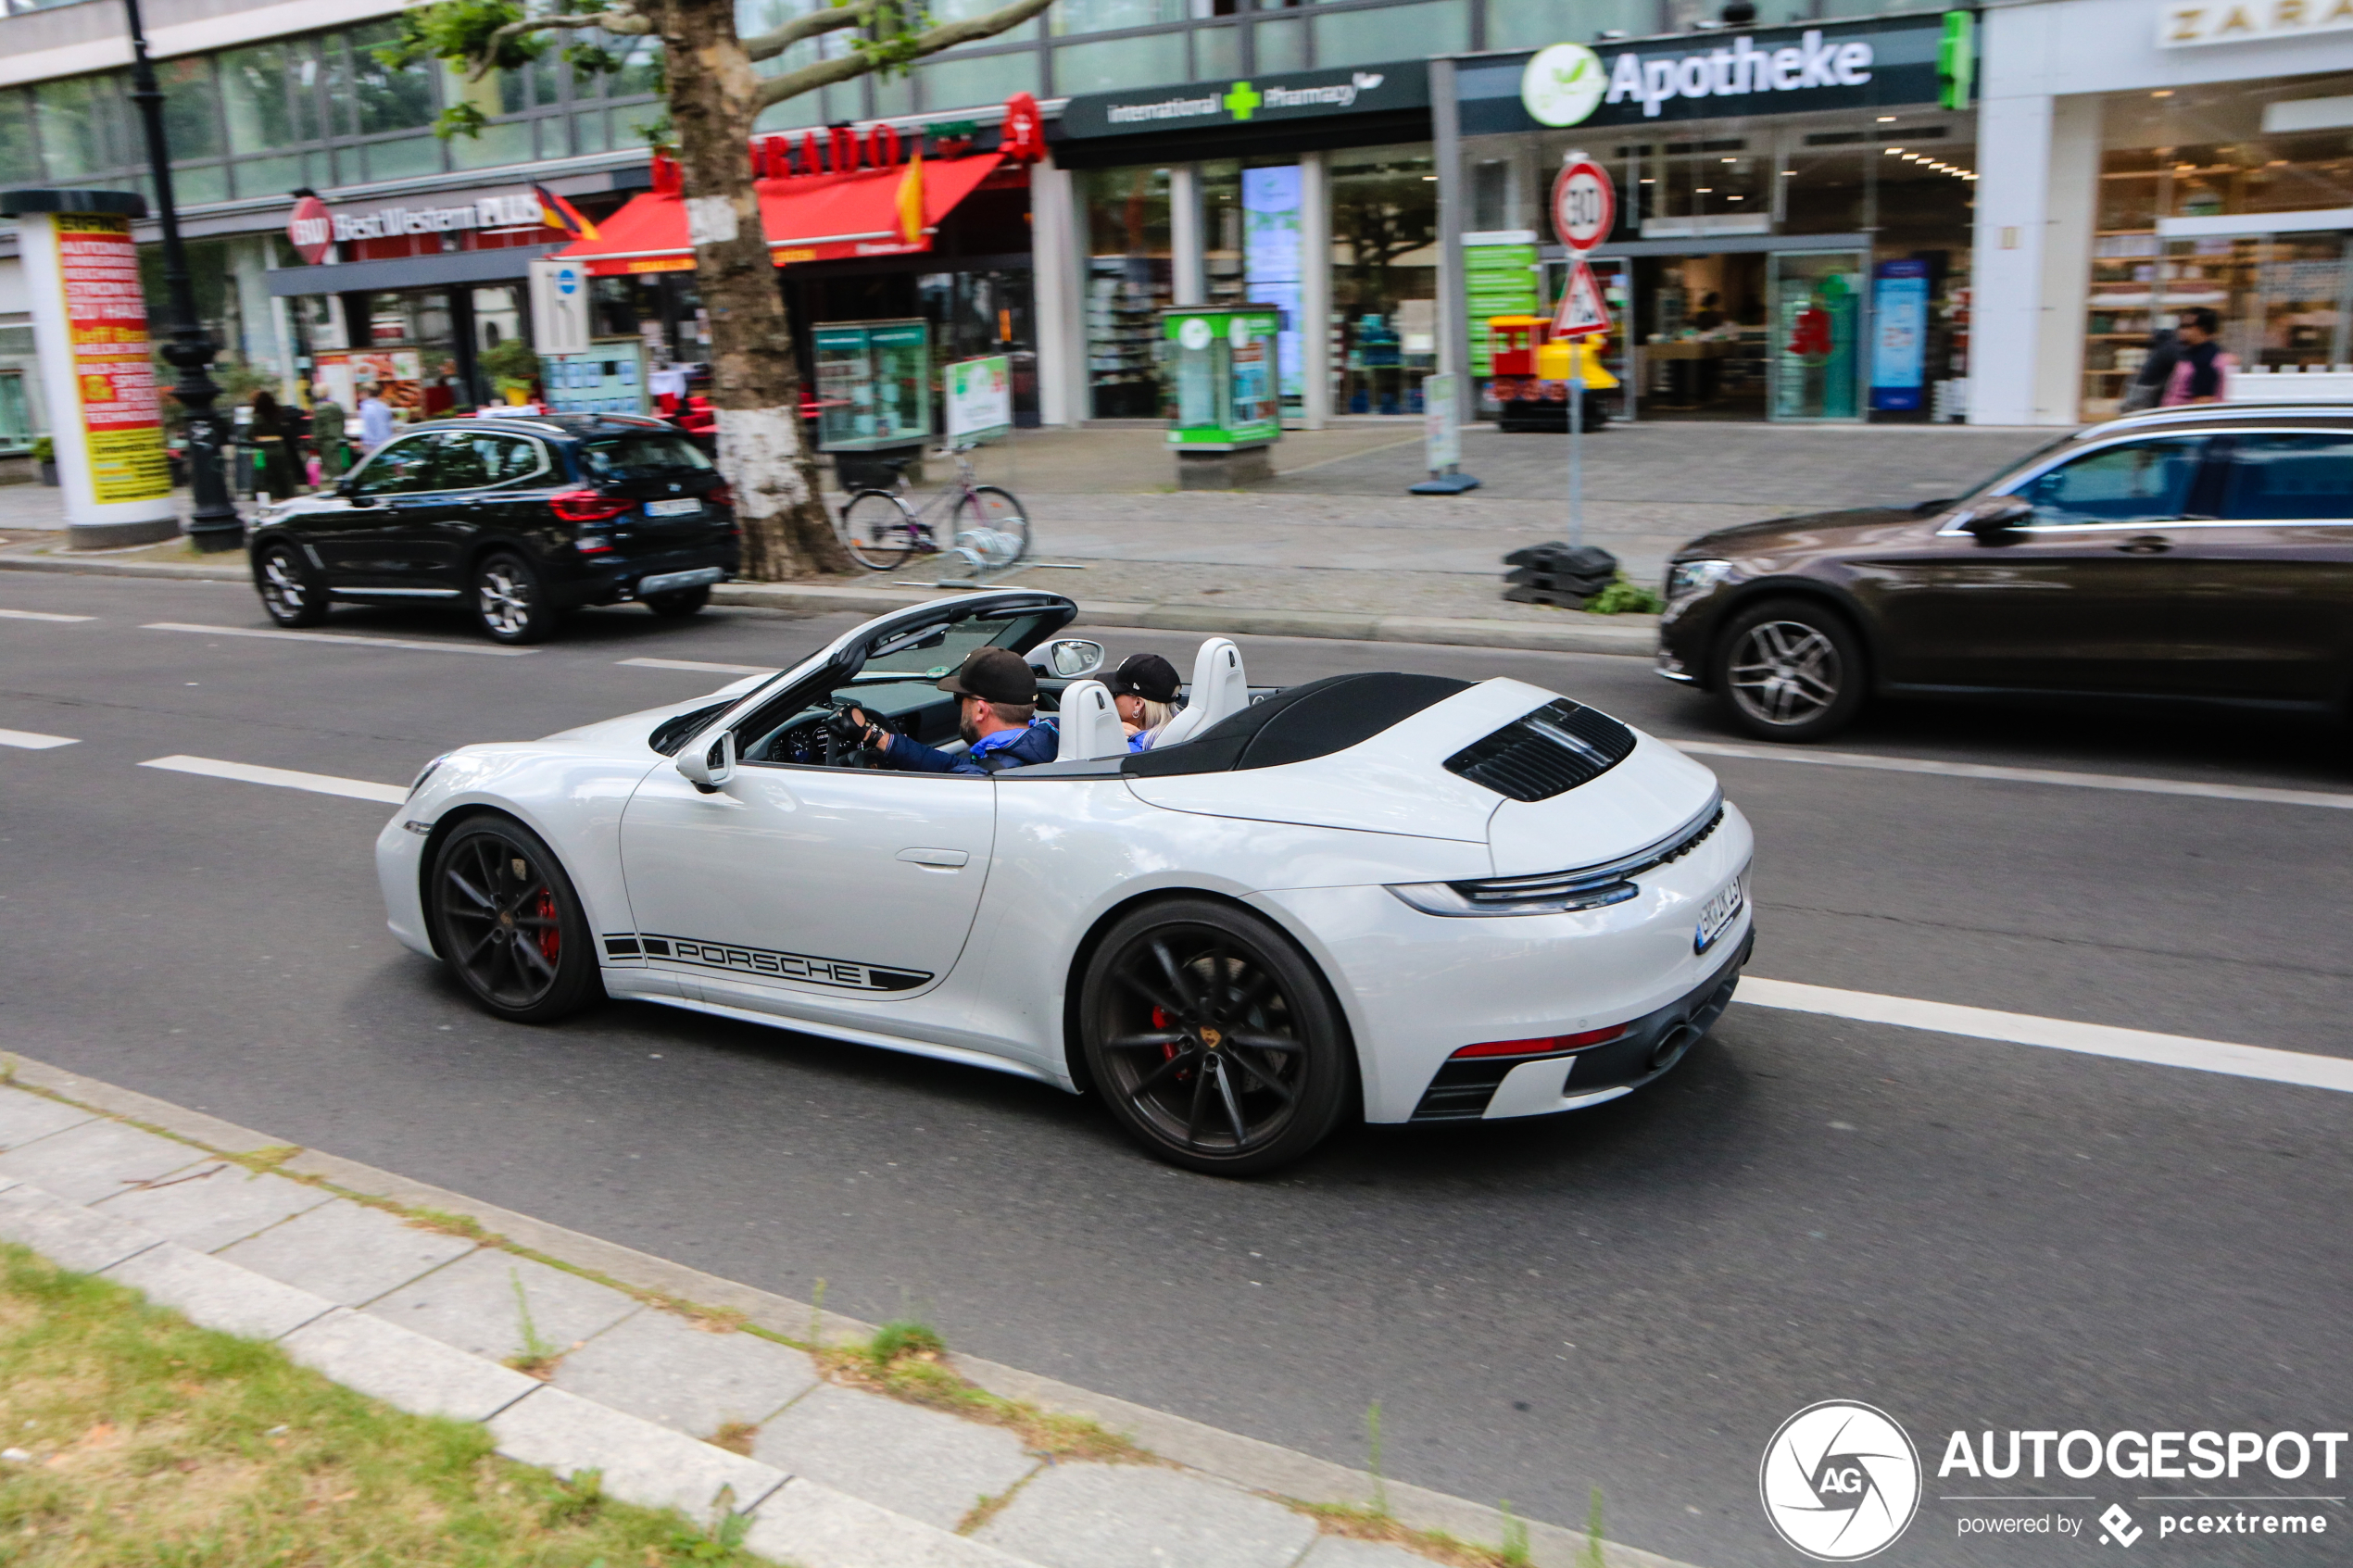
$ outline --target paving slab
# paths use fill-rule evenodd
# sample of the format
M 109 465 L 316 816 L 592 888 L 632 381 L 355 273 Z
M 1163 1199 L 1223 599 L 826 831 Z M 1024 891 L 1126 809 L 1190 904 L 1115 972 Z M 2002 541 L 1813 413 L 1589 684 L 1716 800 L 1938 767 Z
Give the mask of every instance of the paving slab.
M 19 1183 L 0 1193 L 0 1239 L 28 1247 L 62 1268 L 87 1273 L 99 1273 L 139 1252 L 162 1244 L 165 1239 L 157 1233 L 126 1222 L 103 1217 L 82 1206 L 69 1203 L 31 1184 Z
M 227 1248 L 219 1256 L 351 1307 L 359 1307 L 478 1248 L 471 1240 L 418 1228 L 387 1212 L 336 1198 Z
M 918 1523 L 802 1476 L 795 1476 L 756 1510 L 744 1544 L 750 1552 L 804 1568 L 1030 1568 L 997 1549 Z
M 128 1189 L 94 1206 L 104 1213 L 147 1226 L 195 1250 L 209 1253 L 250 1236 L 282 1221 L 330 1202 L 331 1193 L 275 1175 L 255 1173 L 224 1161 L 214 1161 L 183 1178 L 151 1186 Z
M 174 1309 L 201 1326 L 250 1338 L 277 1339 L 334 1310 L 333 1301 L 170 1241 L 133 1255 L 103 1273 L 107 1278 L 140 1290 L 151 1302 Z
M 1393 1544 L 1361 1540 L 1327 1535 L 1320 1537 L 1296 1568 L 1428 1568 L 1431 1560 Z
M 533 1333 L 560 1354 L 644 1309 L 637 1300 L 615 1289 L 503 1250 L 485 1248 L 442 1267 L 370 1304 L 367 1311 L 474 1354 L 499 1361 L 526 1352 L 523 1314 L 527 1304 Z
M 1318 1535 L 1313 1521 L 1287 1508 L 1226 1484 L 1152 1466 L 1073 1463 L 1054 1466 L 1038 1476 L 974 1537 L 1047 1568 L 1290 1568 Z
M 786 1472 L 555 1388 L 541 1386 L 529 1396 L 488 1421 L 501 1455 L 569 1476 L 583 1470 L 598 1470 L 605 1494 L 648 1507 L 674 1507 L 699 1523 L 709 1523 L 722 1505 L 723 1487 L 731 1494 L 724 1505 L 732 1512 L 754 1507 L 787 1480 Z
M 202 1152 L 187 1145 L 111 1121 L 93 1119 L 0 1155 L 0 1172 L 41 1187 L 66 1201 L 87 1204 L 124 1192 L 126 1185 L 162 1177 L 197 1162 Z
M 754 1457 L 906 1516 L 951 1531 L 983 1496 L 1000 1495 L 1039 1464 L 1013 1433 L 857 1389 L 821 1384 L 763 1427 L 754 1444 Z
M 285 1336 L 279 1342 L 292 1359 L 342 1384 L 413 1413 L 484 1422 L 515 1401 L 543 1387 L 536 1380 L 390 1323 L 340 1308 Z
M 0 1091 L 0 1150 L 7 1150 L 94 1118 L 97 1113 L 14 1088 Z
M 805 1353 L 749 1333 L 710 1333 L 669 1312 L 648 1309 L 620 1323 L 565 1357 L 551 1378 L 554 1386 L 697 1437 L 711 1438 L 728 1423 L 760 1424 L 818 1383 L 815 1366 Z

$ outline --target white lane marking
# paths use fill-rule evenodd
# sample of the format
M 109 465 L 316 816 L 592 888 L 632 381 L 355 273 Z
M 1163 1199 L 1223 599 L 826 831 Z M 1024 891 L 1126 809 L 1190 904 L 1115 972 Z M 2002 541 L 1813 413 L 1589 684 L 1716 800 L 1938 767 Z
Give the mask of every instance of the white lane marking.
M 717 662 L 669 659 L 655 658 L 632 658 L 616 661 L 621 665 L 656 669 L 723 673 L 769 675 L 776 673 L 778 668 Z
M 80 743 L 76 738 L 7 729 L 0 729 L 0 746 L 36 750 L 55 748 Z
M 1892 771 L 2300 806 L 2353 809 L 2353 792 L 2333 792 L 2201 783 L 2157 778 L 1950 762 L 1806 749 L 1767 747 L 1693 740 L 1675 740 L 1668 743 L 1688 754 Z
M 83 622 L 96 619 L 93 616 L 34 611 L 10 608 L 0 608 L 0 618 L 51 622 Z
M 296 789 L 396 805 L 406 800 L 409 791 L 405 786 L 182 755 L 177 755 L 143 761 L 140 766 L 234 781 Z
M 2339 1058 L 1746 976 L 1740 981 L 1735 999 L 1749 1004 L 2273 1082 L 2353 1093 L 2353 1059 Z
M 538 648 L 504 646 L 491 644 L 439 642 L 186 623 L 163 622 L 144 624 L 140 629 L 267 639 L 501 657 L 520 657 L 540 652 Z

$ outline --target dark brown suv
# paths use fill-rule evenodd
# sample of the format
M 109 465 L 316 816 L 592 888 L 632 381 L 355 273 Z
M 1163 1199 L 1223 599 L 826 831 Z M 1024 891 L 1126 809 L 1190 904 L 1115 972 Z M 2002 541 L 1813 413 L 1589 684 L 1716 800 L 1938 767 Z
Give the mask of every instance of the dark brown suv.
M 1965 497 L 1910 508 L 1830 512 L 1719 530 L 1679 549 L 1668 564 L 1657 672 L 1715 693 L 1734 724 L 1755 736 L 1798 742 L 1826 737 L 1850 721 L 1871 693 L 2025 692 L 2204 699 L 2345 713 L 2353 699 L 2353 405 L 2205 405 L 2127 418 L 2061 438 Z

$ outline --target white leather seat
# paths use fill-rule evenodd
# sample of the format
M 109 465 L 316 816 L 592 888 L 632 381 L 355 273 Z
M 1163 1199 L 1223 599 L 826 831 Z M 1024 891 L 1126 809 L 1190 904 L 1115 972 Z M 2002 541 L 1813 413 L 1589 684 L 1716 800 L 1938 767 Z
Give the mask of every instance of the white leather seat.
M 1250 694 L 1239 650 L 1232 641 L 1221 637 L 1205 640 L 1197 656 L 1188 704 L 1164 729 L 1154 745 L 1155 750 L 1182 742 L 1223 719 L 1250 706 Z
M 1120 756 L 1126 751 L 1126 737 L 1115 707 L 1106 686 L 1099 681 L 1088 680 L 1073 682 L 1063 693 L 1058 715 L 1060 738 L 1056 761 L 1068 761 Z

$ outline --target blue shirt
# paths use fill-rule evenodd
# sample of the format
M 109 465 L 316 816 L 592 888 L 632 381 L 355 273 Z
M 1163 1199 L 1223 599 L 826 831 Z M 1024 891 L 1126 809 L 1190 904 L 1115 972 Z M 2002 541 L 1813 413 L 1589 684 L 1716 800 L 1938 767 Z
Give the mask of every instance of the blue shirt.
M 1028 727 L 993 732 L 970 746 L 963 756 L 938 750 L 902 735 L 895 737 L 882 756 L 886 766 L 898 770 L 960 773 L 980 776 L 1003 769 L 1055 760 L 1060 746 L 1058 725 L 1051 719 L 1034 719 Z M 979 759 L 995 757 L 997 768 L 981 767 Z

